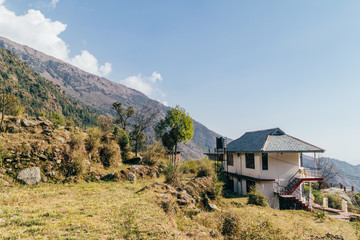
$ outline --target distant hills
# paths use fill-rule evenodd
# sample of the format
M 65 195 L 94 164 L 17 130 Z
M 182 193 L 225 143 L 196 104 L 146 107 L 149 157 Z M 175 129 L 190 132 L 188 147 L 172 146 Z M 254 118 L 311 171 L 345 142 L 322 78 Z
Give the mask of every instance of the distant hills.
M 66 95 L 80 104 L 94 111 L 99 114 L 109 114 L 114 115 L 115 113 L 112 109 L 113 102 L 121 102 L 126 106 L 133 106 L 138 109 L 145 104 L 158 108 L 161 112 L 160 116 L 164 116 L 169 108 L 159 102 L 149 98 L 141 92 L 111 81 L 105 78 L 91 74 L 60 60 L 47 55 L 41 52 L 26 46 L 18 44 L 0 36 L 0 47 L 11 51 L 29 65 L 31 69 L 38 73 L 43 77 L 59 87 Z M 195 131 L 193 139 L 189 144 L 181 144 L 180 148 L 183 158 L 198 158 L 203 157 L 203 152 L 213 149 L 215 145 L 215 138 L 221 135 L 210 130 L 200 123 L 194 120 Z
M 337 159 L 329 158 L 325 158 L 323 157 L 319 159 L 322 160 L 326 161 L 333 166 L 333 170 L 334 169 L 336 173 L 332 179 L 331 178 L 329 182 L 333 184 L 337 184 L 341 183 L 344 186 L 349 187 L 353 186 L 355 187 L 355 191 L 360 191 L 360 165 L 353 165 L 344 161 L 341 161 Z M 313 167 L 314 163 L 313 158 L 306 155 L 303 155 L 303 163 L 305 167 Z

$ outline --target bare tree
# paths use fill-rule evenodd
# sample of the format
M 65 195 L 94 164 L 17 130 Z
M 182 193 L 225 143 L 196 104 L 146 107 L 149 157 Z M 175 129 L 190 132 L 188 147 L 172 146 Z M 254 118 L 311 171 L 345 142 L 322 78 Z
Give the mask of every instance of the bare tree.
M 329 184 L 329 181 L 334 178 L 337 173 L 337 172 L 331 161 L 329 159 L 321 157 L 321 158 L 318 159 L 317 163 L 317 167 L 323 179 L 323 181 L 320 181 L 319 184 L 319 188 L 322 188 Z
M 157 107 L 151 107 L 150 105 L 146 104 L 136 111 L 134 119 L 133 129 L 129 134 L 135 154 L 138 155 L 138 151 L 144 146 L 145 138 L 146 135 L 144 131 L 152 125 L 157 118 L 160 111 Z

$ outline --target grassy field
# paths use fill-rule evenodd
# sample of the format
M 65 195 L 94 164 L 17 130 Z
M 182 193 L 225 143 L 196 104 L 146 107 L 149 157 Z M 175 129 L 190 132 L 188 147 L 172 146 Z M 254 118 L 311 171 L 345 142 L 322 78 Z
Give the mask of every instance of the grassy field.
M 224 239 L 221 234 L 222 216 L 228 212 L 236 213 L 240 218 L 240 226 L 242 239 L 314 239 L 325 236 L 328 232 L 334 235 L 340 235 L 346 239 L 359 239 L 357 224 L 319 217 L 314 214 L 302 211 L 279 211 L 268 208 L 244 205 L 246 198 L 240 198 L 224 199 L 218 204 L 222 212 L 210 212 L 202 211 L 196 215 L 190 215 L 181 211 L 170 213 L 165 213 L 158 201 L 158 197 L 156 191 L 144 191 L 137 193 L 143 187 L 152 183 L 157 180 L 148 180 L 135 183 L 126 182 L 116 183 L 108 182 L 68 184 L 43 184 L 36 186 L 19 186 L 2 188 L 0 192 L 0 239 L 7 239 L 211 239 Z

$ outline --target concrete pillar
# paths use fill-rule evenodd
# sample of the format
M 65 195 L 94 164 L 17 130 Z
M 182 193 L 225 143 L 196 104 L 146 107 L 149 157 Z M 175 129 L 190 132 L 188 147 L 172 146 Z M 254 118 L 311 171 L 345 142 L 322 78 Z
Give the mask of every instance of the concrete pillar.
M 348 212 L 347 204 L 346 200 L 342 200 L 342 211 L 347 212 Z
M 309 182 L 309 198 L 310 208 L 312 212 L 313 210 L 313 205 L 312 202 L 313 204 L 312 195 L 312 189 L 311 182 Z
M 328 208 L 328 198 L 323 198 L 323 206 L 324 208 Z

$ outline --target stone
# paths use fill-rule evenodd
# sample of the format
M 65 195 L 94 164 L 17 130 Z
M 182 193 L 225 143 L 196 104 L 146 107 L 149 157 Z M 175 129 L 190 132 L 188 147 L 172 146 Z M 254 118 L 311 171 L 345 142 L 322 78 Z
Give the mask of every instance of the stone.
M 210 236 L 212 237 L 216 237 L 216 235 L 215 230 L 211 230 L 213 231 L 210 231 Z
M 101 176 L 101 180 L 106 181 L 114 181 L 116 178 L 116 176 L 114 172 L 110 173 L 102 177 Z
M 128 180 L 133 182 L 136 181 L 136 175 L 135 174 L 130 172 L 128 175 Z
M 219 211 L 220 210 L 215 204 L 209 203 L 208 205 L 210 209 L 210 210 L 215 211 Z
M 22 121 L 22 125 L 26 127 L 29 127 L 36 126 L 39 124 L 37 122 L 30 120 L 25 119 Z
M 65 140 L 61 137 L 57 138 L 57 140 L 61 142 L 63 145 L 65 142 Z
M 5 180 L 1 178 L 0 179 L 0 187 L 1 185 L 4 186 L 9 186 L 10 184 Z
M 200 232 L 199 235 L 202 236 L 207 236 L 207 233 L 205 232 Z
M 51 121 L 47 120 L 42 122 L 39 124 L 42 126 L 52 126 L 53 124 Z
M 24 169 L 18 173 L 17 178 L 18 179 L 24 181 L 26 184 L 31 185 L 38 183 L 41 179 L 40 172 L 40 168 L 38 167 L 31 167 L 33 168 L 28 168 Z

